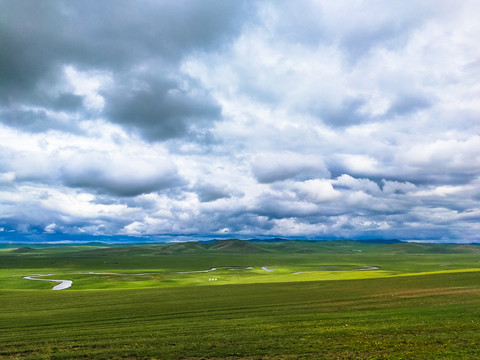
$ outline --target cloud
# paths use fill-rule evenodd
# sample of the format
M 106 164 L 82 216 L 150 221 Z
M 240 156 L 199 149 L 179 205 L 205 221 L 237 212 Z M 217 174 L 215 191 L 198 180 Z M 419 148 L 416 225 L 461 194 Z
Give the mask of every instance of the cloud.
M 321 158 L 309 155 L 287 153 L 262 154 L 255 157 L 252 163 L 252 171 L 256 179 L 261 183 L 270 183 L 295 178 L 299 178 L 303 179 L 330 175 Z
M 101 193 L 104 192 L 118 196 L 136 196 L 142 194 L 178 187 L 186 184 L 185 180 L 178 175 L 176 167 L 172 162 L 167 159 L 155 159 L 152 161 L 146 161 L 143 159 L 124 157 L 115 157 L 106 156 L 102 159 L 96 153 L 93 157 L 83 153 L 82 156 L 73 156 L 62 169 L 62 178 L 65 185 L 72 187 L 93 189 Z
M 334 201 L 340 198 L 341 194 L 340 192 L 334 189 L 332 183 L 327 180 L 316 179 L 303 182 L 296 183 L 294 187 L 295 189 L 301 197 L 304 197 L 310 201 L 315 203 L 320 202 Z
M 243 194 L 241 192 L 230 189 L 228 185 L 221 185 L 213 184 L 201 183 L 195 185 L 194 189 L 198 196 L 200 202 L 210 202 L 221 199 L 230 198 L 235 195 L 238 196 Z
M 431 101 L 425 97 L 421 96 L 416 96 L 406 95 L 408 96 L 401 97 L 394 102 L 391 106 L 389 110 L 387 115 L 403 115 L 407 114 L 427 108 L 431 105 Z
M 445 1 L 404 2 L 298 1 L 227 2 L 219 0 L 162 2 L 146 0 L 109 3 L 90 0 L 79 2 L 50 1 L 46 4 L 28 0 L 20 2 L 0 2 L 0 74 L 0 228 L 23 232 L 95 234 L 239 234 L 322 237 L 370 237 L 478 239 L 480 155 L 479 50 L 480 25 L 475 16 L 480 10 L 479 2 L 467 0 L 457 3 Z
M 201 4 L 193 1 L 183 1 L 172 3 L 160 3 L 146 0 L 133 4 L 127 1 L 120 1 L 113 7 L 93 1 L 87 1 L 80 4 L 55 1 L 45 4 L 29 1 L 18 3 L 2 3 L 0 10 L 2 25 L 0 61 L 0 71 L 5 74 L 0 85 L 0 103 L 7 113 L 0 117 L 5 124 L 33 131 L 56 129 L 76 131 L 75 127 L 68 128 L 51 119 L 50 114 L 61 111 L 85 113 L 91 102 L 87 95 L 84 101 L 78 91 L 79 78 L 74 79 L 73 86 L 78 88 L 67 92 L 61 92 L 72 78 L 63 76 L 62 71 L 65 67 L 90 72 L 107 72 L 118 85 L 107 99 L 108 111 L 107 115 L 112 121 L 137 127 L 146 138 L 160 140 L 184 134 L 187 121 L 193 121 L 201 128 L 200 119 L 207 117 L 219 118 L 219 106 L 200 89 L 189 91 L 183 87 L 181 78 L 178 83 L 168 74 L 178 74 L 179 60 L 192 52 L 219 47 L 238 33 L 242 26 L 241 19 L 249 13 L 241 1 L 229 3 L 213 0 L 206 1 Z M 132 89 L 123 94 L 131 84 L 124 74 L 133 72 L 148 59 L 151 67 L 144 69 L 144 78 L 149 80 L 148 88 Z M 34 108 L 36 113 L 24 112 L 23 108 Z
M 15 173 L 11 172 L 8 172 L 4 173 L 0 173 L 0 184 L 5 185 L 13 184 L 16 178 Z
M 334 184 L 347 187 L 353 190 L 361 190 L 370 193 L 375 194 L 379 194 L 380 190 L 379 186 L 374 182 L 367 178 L 358 179 L 346 174 L 344 174 L 337 178 Z
M 6 125 L 27 131 L 36 133 L 43 132 L 47 129 L 54 129 L 72 132 L 79 132 L 81 131 L 78 126 L 70 121 L 69 117 L 61 113 L 52 113 L 42 109 L 31 109 L 27 108 L 21 109 L 8 109 L 0 110 L 0 120 Z
M 123 79 L 124 85 L 115 85 L 111 92 L 107 91 L 105 96 L 107 100 L 107 116 L 110 121 L 118 123 L 134 129 L 138 129 L 141 135 L 148 140 L 162 140 L 182 136 L 195 131 L 195 129 L 204 129 L 211 126 L 213 122 L 220 119 L 220 108 L 206 92 L 198 88 L 193 88 L 188 84 L 181 84 L 172 79 L 142 79 L 137 76 L 130 76 L 134 79 Z M 153 74 L 143 74 L 149 76 Z

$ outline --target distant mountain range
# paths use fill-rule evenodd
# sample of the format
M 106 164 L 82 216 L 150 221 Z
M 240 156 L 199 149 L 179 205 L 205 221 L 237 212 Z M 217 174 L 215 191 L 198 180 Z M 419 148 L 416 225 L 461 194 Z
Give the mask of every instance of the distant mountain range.
M 228 240 L 234 240 L 238 242 L 247 242 L 251 244 L 258 244 L 294 242 L 317 242 L 348 241 L 360 244 L 392 244 L 405 243 L 406 241 L 395 239 L 383 239 L 379 238 L 365 239 L 318 239 L 275 237 L 270 238 L 266 237 L 243 238 L 239 239 L 235 237 L 229 238 L 214 238 L 204 235 L 156 235 L 139 237 L 123 235 L 105 236 L 101 236 L 77 234 L 73 235 L 67 234 L 23 234 L 14 232 L 0 231 L 0 248 L 37 247 L 68 246 L 105 246 L 114 247 L 130 245 L 131 246 L 145 244 L 173 244 L 188 243 L 211 244 Z M 471 243 L 475 246 L 479 243 Z
M 76 234 L 24 234 L 4 231 L 0 233 L 0 248 L 5 247 L 10 247 L 4 245 L 11 244 L 17 246 L 21 245 L 30 246 L 34 245 L 57 246 L 83 245 L 96 246 L 105 246 L 105 244 L 113 246 L 117 245 L 142 244 L 169 243 L 191 242 L 206 243 L 212 243 L 224 240 L 230 240 L 227 238 L 213 238 L 202 235 L 155 236 L 157 235 L 139 237 L 122 235 L 104 236 Z M 395 239 L 322 239 L 288 238 L 277 237 L 269 238 L 262 238 L 240 239 L 233 237 L 233 239 L 255 243 L 276 243 L 290 241 L 332 241 L 343 240 L 356 241 L 360 243 L 383 244 L 389 244 L 403 242 Z

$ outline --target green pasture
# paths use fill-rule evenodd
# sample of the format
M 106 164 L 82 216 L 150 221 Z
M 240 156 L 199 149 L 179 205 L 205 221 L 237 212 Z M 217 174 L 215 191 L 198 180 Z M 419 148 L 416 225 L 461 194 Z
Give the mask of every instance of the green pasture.
M 477 271 L 480 267 L 480 247 L 472 245 L 430 244 L 365 244 L 346 241 L 334 242 L 312 242 L 298 241 L 274 243 L 251 243 L 235 240 L 226 240 L 211 244 L 186 243 L 143 246 L 107 247 L 78 246 L 51 248 L 14 248 L 0 252 L 0 289 L 48 289 L 53 287 L 53 282 L 25 280 L 22 276 L 55 274 L 41 278 L 74 280 L 73 287 L 67 291 L 95 289 L 113 289 L 207 285 L 243 284 L 377 278 L 405 275 L 459 271 Z
M 213 286 L 130 289 L 119 291 L 60 291 L 0 290 L 0 320 L 0 358 L 39 359 L 92 358 L 105 359 L 363 359 L 475 359 L 480 356 L 480 290 L 478 273 L 458 273 L 375 279 Z
M 232 240 L 206 244 L 147 245 L 116 247 L 99 246 L 6 248 L 0 251 L 0 358 L 43 359 L 82 358 L 87 359 L 480 359 L 480 247 L 473 245 L 431 244 L 366 244 L 351 242 L 310 242 L 249 243 Z M 41 278 L 74 280 L 71 288 L 59 291 L 50 291 L 55 283 L 22 279 L 35 274 L 55 274 Z M 215 271 L 199 272 L 215 267 Z

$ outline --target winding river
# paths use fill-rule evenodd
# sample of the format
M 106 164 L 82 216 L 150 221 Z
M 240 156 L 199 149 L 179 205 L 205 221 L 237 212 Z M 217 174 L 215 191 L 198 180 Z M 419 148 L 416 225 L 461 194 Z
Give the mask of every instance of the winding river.
M 25 276 L 22 278 L 29 280 L 48 281 L 57 282 L 58 284 L 54 286 L 51 290 L 63 290 L 68 288 L 72 286 L 73 282 L 72 280 L 67 280 L 47 279 L 43 279 L 39 278 L 39 277 L 56 275 L 54 274 L 46 274 L 44 275 L 40 274 L 36 274 L 38 275 L 29 276 Z
M 73 285 L 73 280 L 47 279 L 42 279 L 41 277 L 58 275 L 60 274 L 37 274 L 30 276 L 23 276 L 23 279 L 31 280 L 46 281 L 54 282 L 59 283 L 50 290 L 63 290 L 69 288 Z M 202 273 L 214 271 L 221 269 L 235 270 L 248 269 L 253 269 L 255 268 L 250 266 L 242 268 L 218 267 L 213 267 L 209 269 L 205 270 L 178 272 L 179 273 L 185 274 L 188 273 Z M 301 271 L 291 273 L 293 274 L 297 274 L 317 272 L 332 272 L 343 271 L 341 270 L 312 270 L 310 271 Z M 365 266 L 365 267 L 354 270 L 357 271 L 365 271 L 377 270 L 381 269 L 377 266 Z M 113 275 L 127 275 L 125 274 L 99 273 L 91 272 L 84 272 L 79 274 L 98 275 L 104 275 L 108 274 Z M 262 265 L 261 269 L 267 272 L 271 272 L 275 271 L 263 266 Z M 147 273 L 142 273 L 140 274 L 132 274 L 135 275 L 147 275 Z

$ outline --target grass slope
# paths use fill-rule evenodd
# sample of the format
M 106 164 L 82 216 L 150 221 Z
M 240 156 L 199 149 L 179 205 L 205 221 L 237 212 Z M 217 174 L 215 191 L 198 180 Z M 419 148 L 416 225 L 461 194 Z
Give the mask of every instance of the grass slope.
M 480 357 L 480 290 L 477 273 L 457 273 L 387 279 L 291 283 L 187 287 L 115 291 L 0 291 L 1 302 L 0 317 L 4 325 L 0 329 L 0 357 L 30 359 L 98 358 L 217 359 L 221 358 L 266 359 L 440 359 L 472 359 Z

